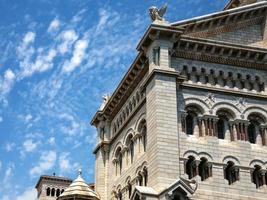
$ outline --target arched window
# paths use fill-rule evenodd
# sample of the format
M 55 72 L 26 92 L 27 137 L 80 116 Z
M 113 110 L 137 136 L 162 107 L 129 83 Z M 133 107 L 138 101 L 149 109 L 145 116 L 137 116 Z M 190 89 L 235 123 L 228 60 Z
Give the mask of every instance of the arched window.
M 129 180 L 127 184 L 128 188 L 128 195 L 129 199 L 130 199 L 132 192 L 132 186 Z
M 261 135 L 260 126 L 260 125 L 265 123 L 265 121 L 262 116 L 258 115 L 260 114 L 253 113 L 248 116 L 249 124 L 247 131 L 248 133 L 248 139 L 250 143 L 256 143 L 257 139 L 257 137 L 260 133 Z
M 186 134 L 191 135 L 193 135 L 194 127 L 194 117 L 192 113 L 188 113 L 188 115 L 186 117 Z
M 185 127 L 182 129 L 185 130 L 186 134 L 191 135 L 195 134 L 194 132 L 196 127 L 198 127 L 200 132 L 200 129 L 202 129 L 198 126 L 200 126 L 198 123 L 198 118 L 197 120 L 198 115 L 202 114 L 203 113 L 200 108 L 194 105 L 189 105 L 185 108 L 186 112 L 185 123 Z M 200 133 L 198 134 L 202 135 Z
M 195 158 L 193 156 L 189 156 L 185 166 L 186 166 L 186 171 L 185 169 L 187 176 L 188 174 L 188 178 L 191 179 L 197 175 L 197 166 Z
M 122 168 L 122 156 L 121 147 L 119 147 L 116 151 L 115 158 L 116 156 L 115 168 L 116 166 L 116 175 L 117 175 L 121 174 Z
M 228 161 L 227 165 L 224 170 L 225 177 L 226 181 L 227 179 L 229 184 L 230 185 L 239 180 L 239 168 L 236 166 L 235 166 L 233 162 L 229 161 Z
M 138 172 L 137 180 L 137 184 L 140 186 L 144 185 L 143 184 L 143 178 L 141 172 Z
M 143 126 L 142 133 L 141 131 L 142 137 L 142 139 L 144 152 L 146 152 L 147 140 L 147 130 L 146 126 Z
M 199 176 L 201 177 L 201 181 L 203 181 L 212 176 L 212 167 L 211 162 L 210 164 L 206 158 L 201 158 L 201 160 L 198 167 L 199 171 Z
M 234 114 L 229 112 L 228 110 L 219 110 L 216 114 L 218 117 L 217 126 L 217 130 L 218 138 L 221 139 L 225 139 L 225 136 L 228 130 L 229 136 L 230 136 L 229 122 L 230 118 L 232 121 L 234 118 Z
M 219 140 L 220 139 L 224 139 L 225 129 L 225 123 L 223 119 L 221 118 L 220 117 L 217 123 L 218 135 Z
M 56 196 L 57 198 L 60 194 L 60 189 L 57 189 L 56 192 Z
M 137 129 L 140 134 L 141 134 L 143 147 L 144 152 L 146 152 L 147 144 L 147 132 L 146 121 L 144 118 L 139 124 Z
M 258 188 L 262 186 L 263 186 L 265 176 L 266 175 L 262 173 L 262 170 L 260 166 L 259 165 L 255 165 L 252 173 L 252 181 L 256 186 L 256 188 Z
M 253 121 L 250 121 L 250 123 L 248 127 L 248 139 L 250 143 L 255 143 L 256 141 L 256 126 L 257 122 Z
M 53 196 L 54 198 L 55 194 L 55 189 L 53 187 L 51 191 L 51 196 Z
M 122 200 L 122 193 L 120 189 L 119 190 L 117 194 L 117 200 Z
M 134 145 L 133 135 L 131 134 L 127 137 L 126 144 L 127 145 L 129 150 L 130 158 L 131 163 L 133 163 L 134 155 L 135 152 Z
M 148 176 L 148 172 L 146 167 L 145 166 L 143 170 L 144 182 L 144 186 L 147 186 Z
M 46 190 L 46 196 L 50 196 L 50 193 L 51 191 L 49 186 Z

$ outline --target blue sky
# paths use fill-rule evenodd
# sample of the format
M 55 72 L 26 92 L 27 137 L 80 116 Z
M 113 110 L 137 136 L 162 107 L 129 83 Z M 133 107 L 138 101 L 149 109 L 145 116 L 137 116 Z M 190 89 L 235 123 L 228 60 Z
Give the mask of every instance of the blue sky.
M 222 9 L 228 0 L 172 0 L 166 1 L 116 0 L 111 1 L 70 0 L 0 0 L 0 126 L 0 200 L 34 200 L 36 195 L 34 187 L 40 175 L 45 174 L 50 175 L 54 172 L 59 175 L 75 178 L 77 169 L 82 167 L 84 178 L 89 182 L 94 182 L 94 156 L 91 152 L 95 145 L 96 130 L 88 123 L 100 105 L 102 95 L 113 91 L 137 53 L 135 47 L 145 30 L 151 22 L 147 10 L 152 5 L 160 6 L 167 2 L 169 7 L 165 18 L 171 22 L 217 11 Z

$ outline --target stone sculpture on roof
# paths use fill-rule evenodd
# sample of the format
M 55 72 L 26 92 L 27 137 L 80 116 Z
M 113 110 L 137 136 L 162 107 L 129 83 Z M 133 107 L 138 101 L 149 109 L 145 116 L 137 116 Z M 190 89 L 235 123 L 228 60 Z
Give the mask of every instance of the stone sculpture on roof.
M 152 21 L 156 21 L 157 20 L 161 21 L 165 21 L 165 19 L 163 17 L 166 12 L 167 8 L 167 4 L 165 3 L 159 10 L 157 7 L 153 6 L 152 5 L 149 9 L 150 16 Z

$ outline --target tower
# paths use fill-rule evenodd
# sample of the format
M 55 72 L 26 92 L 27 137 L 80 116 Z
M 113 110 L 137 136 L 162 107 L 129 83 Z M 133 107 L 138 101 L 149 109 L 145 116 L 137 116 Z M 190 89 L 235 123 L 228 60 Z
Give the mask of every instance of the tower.
M 68 178 L 56 176 L 52 176 L 44 175 L 40 177 L 35 187 L 37 190 L 37 196 L 38 200 L 56 200 L 59 195 L 63 193 L 66 188 L 67 187 L 71 184 L 72 180 Z

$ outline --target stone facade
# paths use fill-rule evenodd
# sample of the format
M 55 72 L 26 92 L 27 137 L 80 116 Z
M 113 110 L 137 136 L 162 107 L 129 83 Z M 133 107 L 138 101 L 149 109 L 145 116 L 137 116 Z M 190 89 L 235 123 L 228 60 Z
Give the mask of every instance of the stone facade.
M 68 178 L 55 176 L 51 176 L 43 175 L 45 176 L 41 176 L 37 183 L 35 188 L 37 189 L 37 199 L 40 200 L 56 200 L 64 191 L 67 187 L 71 184 L 72 180 Z
M 123 79 L 112 96 L 105 100 L 103 104 L 92 120 L 92 125 L 96 126 L 98 133 L 98 142 L 94 152 L 96 156 L 95 175 L 95 189 L 100 194 L 101 200 L 148 199 L 255 199 L 261 200 L 266 199 L 267 191 L 267 59 L 266 33 L 267 1 L 247 1 L 240 4 L 236 1 L 232 1 L 227 5 L 226 10 L 213 14 L 170 24 L 165 21 L 154 21 L 145 33 L 137 47 L 139 53 Z

